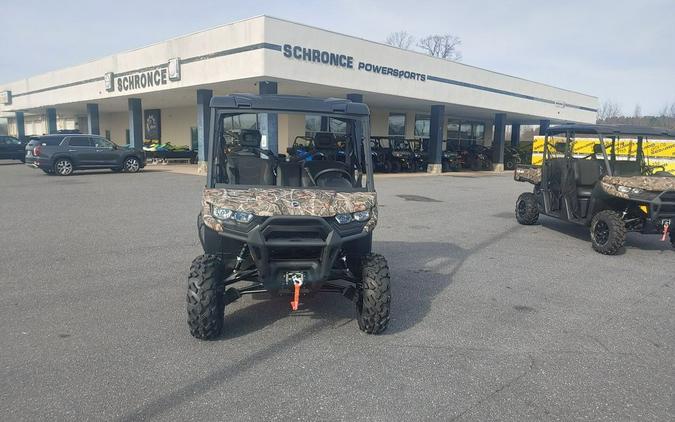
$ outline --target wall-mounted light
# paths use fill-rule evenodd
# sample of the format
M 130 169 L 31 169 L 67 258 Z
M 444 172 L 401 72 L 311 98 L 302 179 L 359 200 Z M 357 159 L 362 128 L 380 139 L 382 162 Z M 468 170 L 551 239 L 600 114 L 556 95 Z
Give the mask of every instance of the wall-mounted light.
M 1 92 L 0 93 L 0 103 L 4 104 L 5 105 L 10 105 L 12 101 L 12 98 L 11 91 L 3 91 Z
M 114 90 L 114 84 L 113 82 L 114 78 L 114 74 L 111 72 L 107 72 L 104 76 L 105 87 L 106 91 L 111 92 Z
M 174 81 L 180 80 L 181 78 L 180 67 L 180 59 L 178 58 L 173 58 L 168 61 L 168 70 L 169 80 Z

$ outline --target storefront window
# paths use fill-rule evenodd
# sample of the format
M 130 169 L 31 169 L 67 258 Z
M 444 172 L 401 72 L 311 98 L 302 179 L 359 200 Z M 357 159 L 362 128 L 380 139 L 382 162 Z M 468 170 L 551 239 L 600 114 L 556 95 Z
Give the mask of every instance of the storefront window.
M 337 119 L 331 118 L 330 117 L 329 126 L 330 132 L 334 133 L 335 134 L 346 134 L 346 129 L 347 125 L 346 122 Z
M 405 114 L 399 113 L 392 113 L 389 115 L 388 126 L 388 135 L 391 137 L 401 137 L 401 138 L 405 137 L 405 118 L 406 118 Z
M 223 119 L 223 124 L 224 130 L 231 130 L 229 131 L 244 129 L 258 129 L 258 118 L 257 114 L 242 114 L 239 115 L 227 117 Z
M 473 127 L 473 137 L 475 141 L 483 141 L 485 129 L 485 125 L 481 123 L 475 123 Z
M 460 125 L 459 121 L 449 120 L 447 126 L 447 138 L 450 140 L 458 140 L 459 138 L 459 129 Z
M 465 139 L 472 140 L 473 136 L 472 135 L 472 125 L 471 123 L 463 122 L 460 126 L 460 139 Z
M 485 131 L 485 126 L 483 123 L 454 120 L 449 120 L 447 124 L 447 138 L 452 144 L 457 145 L 466 146 L 477 143 L 482 143 Z
M 416 115 L 415 119 L 414 136 L 420 138 L 429 138 L 430 134 L 430 117 L 425 115 Z
M 335 134 L 346 134 L 347 126 L 345 122 L 338 119 L 332 118 L 326 118 L 328 121 L 328 128 L 322 128 L 322 117 L 318 115 L 305 115 L 305 136 L 313 136 L 317 132 L 327 131 L 331 132 Z
M 317 115 L 305 115 L 305 128 L 306 136 L 313 136 L 314 133 L 321 131 L 321 116 Z

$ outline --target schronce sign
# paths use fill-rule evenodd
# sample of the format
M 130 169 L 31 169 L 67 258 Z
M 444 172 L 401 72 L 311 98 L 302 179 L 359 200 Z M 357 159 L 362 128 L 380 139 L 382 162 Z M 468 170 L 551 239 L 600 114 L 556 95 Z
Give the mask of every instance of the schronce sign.
M 299 60 L 330 65 L 348 69 L 354 69 L 393 77 L 402 79 L 422 81 L 426 81 L 426 74 L 414 72 L 405 69 L 395 68 L 388 66 L 384 66 L 367 62 L 359 61 L 355 63 L 353 56 L 332 52 L 304 47 L 296 45 L 284 44 L 282 50 L 285 57 Z

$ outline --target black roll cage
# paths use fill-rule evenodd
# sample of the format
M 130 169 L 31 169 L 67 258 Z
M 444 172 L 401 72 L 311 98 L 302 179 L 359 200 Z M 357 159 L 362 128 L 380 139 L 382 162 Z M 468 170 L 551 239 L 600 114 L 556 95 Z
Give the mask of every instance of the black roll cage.
M 354 156 L 350 158 L 350 154 L 346 154 L 347 159 L 355 158 L 358 170 L 362 171 L 365 163 L 366 186 L 365 191 L 375 192 L 374 183 L 373 168 L 370 145 L 370 139 L 369 114 L 349 114 L 337 112 L 328 113 L 323 110 L 315 110 L 311 109 L 303 110 L 278 108 L 273 109 L 248 107 L 235 108 L 223 107 L 211 107 L 208 153 L 207 187 L 214 188 L 216 184 L 215 162 L 223 158 L 220 153 L 223 148 L 216 149 L 216 144 L 220 145 L 220 140 L 216 138 L 216 133 L 221 133 L 223 118 L 245 114 L 262 114 L 267 113 L 272 114 L 305 115 L 309 114 L 332 118 L 346 122 L 353 122 L 354 126 L 347 124 L 348 128 L 354 127 L 355 134 L 348 134 L 346 150 L 348 149 L 350 137 L 355 140 L 354 149 Z M 233 189 L 243 189 L 250 188 L 250 186 L 232 184 L 227 187 Z M 317 187 L 310 187 L 304 189 L 322 189 Z M 331 190 L 343 191 L 343 190 L 332 188 Z

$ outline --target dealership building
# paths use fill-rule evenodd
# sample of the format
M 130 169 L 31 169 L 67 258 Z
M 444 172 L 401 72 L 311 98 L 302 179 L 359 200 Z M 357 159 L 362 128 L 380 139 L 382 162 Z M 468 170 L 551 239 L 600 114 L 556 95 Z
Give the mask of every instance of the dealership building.
M 6 119 L 7 133 L 20 137 L 73 130 L 104 135 L 119 144 L 142 145 L 145 140 L 186 146 L 199 151 L 199 159 L 203 162 L 204 143 L 208 141 L 208 107 L 211 97 L 233 93 L 280 94 L 344 98 L 366 103 L 371 109 L 371 135 L 455 140 L 495 146 L 495 165 L 499 170 L 504 142 L 518 143 L 520 125 L 538 125 L 542 128 L 554 123 L 571 122 L 595 123 L 598 102 L 596 97 L 350 36 L 267 16 L 259 16 L 40 75 L 0 85 L 0 118 Z M 319 131 L 341 131 L 340 123 L 312 116 L 264 115 L 256 123 L 269 148 L 283 153 L 296 137 Z M 507 125 L 512 127 L 511 140 L 505 139 Z

